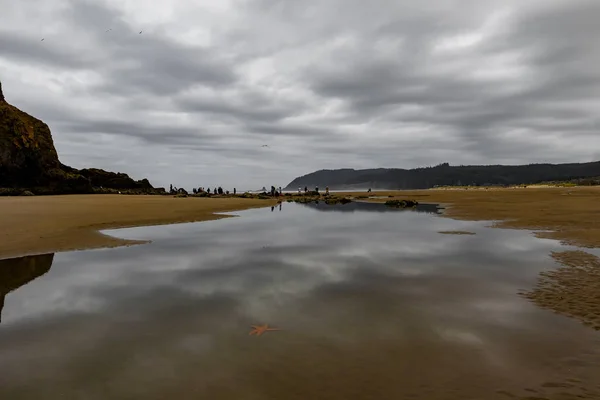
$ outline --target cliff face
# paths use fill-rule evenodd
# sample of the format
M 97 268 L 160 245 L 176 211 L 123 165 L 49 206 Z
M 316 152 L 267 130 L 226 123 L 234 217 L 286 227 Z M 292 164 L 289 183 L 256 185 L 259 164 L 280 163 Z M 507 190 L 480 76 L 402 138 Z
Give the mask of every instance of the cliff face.
M 87 169 L 79 170 L 63 165 L 60 161 L 48 125 L 42 121 L 22 111 L 6 102 L 0 82 L 0 188 L 8 188 L 13 190 L 5 190 L 2 194 L 15 194 L 19 191 L 28 190 L 37 194 L 93 193 L 96 188 L 122 190 L 141 190 L 145 192 L 151 192 L 155 190 L 146 179 L 135 181 L 127 175 L 122 173 L 113 173 L 98 169 Z
M 0 187 L 25 187 L 48 186 L 74 186 L 82 190 L 91 191 L 91 186 L 80 176 L 70 176 L 62 171 L 49 127 L 43 122 L 7 103 L 0 88 Z

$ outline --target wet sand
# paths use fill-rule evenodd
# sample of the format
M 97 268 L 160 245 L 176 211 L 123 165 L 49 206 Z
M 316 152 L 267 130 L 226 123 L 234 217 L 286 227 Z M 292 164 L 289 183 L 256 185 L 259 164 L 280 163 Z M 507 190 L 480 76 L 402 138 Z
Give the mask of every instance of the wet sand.
M 563 266 L 555 270 L 543 272 L 536 287 L 532 290 L 522 294 L 541 307 L 551 309 L 558 313 L 579 319 L 585 324 L 600 331 L 600 258 L 582 251 L 553 252 L 551 256 Z
M 378 192 L 374 195 L 385 198 L 364 199 L 368 201 L 383 202 L 392 199 L 415 199 L 420 202 L 442 203 L 445 207 L 444 215 L 453 219 L 492 221 L 492 226 L 502 228 L 536 230 L 536 237 L 559 240 L 562 244 L 588 248 L 600 248 L 600 225 L 598 224 L 600 212 L 600 187 L 573 187 L 567 188 L 538 186 L 523 188 L 458 189 L 435 189 L 424 191 Z M 600 329 L 600 259 L 583 251 L 565 251 L 551 255 L 562 267 L 541 274 L 537 286 L 532 291 L 523 294 L 539 306 L 579 320 L 589 326 Z M 351 193 L 356 196 L 366 196 L 362 193 Z
M 176 198 L 169 196 L 101 195 L 68 195 L 64 196 L 10 197 L 0 197 L 0 259 L 25 255 L 91 248 L 114 247 L 142 243 L 137 241 L 125 240 L 101 234 L 98 230 L 127 227 L 213 220 L 226 217 L 214 213 L 235 211 L 272 205 L 274 201 L 268 200 L 237 198 Z
M 502 188 L 455 190 L 437 189 L 414 191 L 394 191 L 372 193 L 379 198 L 361 199 L 366 201 L 381 202 L 398 199 L 414 199 L 422 203 L 437 203 L 445 206 L 444 215 L 453 219 L 468 220 L 494 221 L 493 226 L 502 228 L 536 230 L 536 236 L 559 240 L 565 244 L 576 246 L 593 248 L 600 247 L 600 226 L 597 222 L 600 214 L 600 187 L 578 187 L 566 188 L 544 187 L 526 188 Z M 357 196 L 366 196 L 366 192 L 349 192 L 343 194 Z

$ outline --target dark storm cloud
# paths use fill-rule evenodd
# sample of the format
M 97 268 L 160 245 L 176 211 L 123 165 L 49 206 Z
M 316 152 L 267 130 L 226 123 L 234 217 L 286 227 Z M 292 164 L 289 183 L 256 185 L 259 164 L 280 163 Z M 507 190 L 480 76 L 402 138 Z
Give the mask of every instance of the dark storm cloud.
M 220 97 L 216 95 L 192 96 L 182 96 L 175 100 L 176 107 L 187 112 L 213 117 L 220 121 L 233 124 L 249 134 L 284 136 L 292 136 L 307 137 L 326 136 L 334 134 L 334 129 L 320 124 L 316 126 L 306 123 L 301 123 L 286 121 L 286 119 L 292 118 L 305 111 L 310 105 L 305 102 L 291 100 L 284 97 L 269 96 L 262 93 L 256 92 L 243 88 L 238 88 L 233 94 L 227 97 Z
M 135 27 L 125 23 L 118 11 L 90 1 L 74 1 L 68 11 L 74 24 L 80 29 L 90 32 L 100 42 L 106 54 L 107 62 L 103 64 L 105 83 L 98 89 L 112 93 L 126 94 L 132 91 L 149 92 L 158 96 L 171 94 L 196 85 L 220 86 L 233 83 L 236 79 L 235 73 L 229 64 L 218 57 L 214 52 L 202 47 L 183 45 L 148 31 L 144 33 L 142 27 Z M 111 29 L 110 33 L 105 31 Z
M 133 93 L 148 93 L 158 96 L 165 96 L 173 94 L 197 85 L 218 87 L 234 83 L 236 79 L 234 72 L 227 63 L 217 59 L 206 49 L 176 45 L 165 40 L 149 38 L 147 34 L 136 43 L 125 44 L 121 43 L 114 47 L 111 58 L 115 61 L 106 66 L 105 75 L 105 81 L 98 89 L 105 92 L 126 95 Z
M 249 102 L 239 105 L 229 103 L 225 101 L 221 101 L 214 99 L 198 99 L 188 98 L 186 99 L 181 99 L 178 103 L 182 110 L 189 112 L 211 114 L 235 121 L 268 121 L 275 122 L 293 115 L 294 111 L 293 109 L 279 106 L 275 104 L 257 104 L 254 102 Z
M 92 66 L 94 62 L 93 55 L 82 54 L 71 49 L 65 48 L 55 43 L 50 44 L 51 40 L 45 41 L 41 41 L 41 37 L 32 37 L 30 34 L 0 31 L 0 53 L 2 57 L 14 59 L 16 61 L 27 64 L 42 64 L 51 66 L 57 68 L 69 68 L 67 69 L 87 68 Z
M 139 34 L 143 29 L 128 24 L 119 11 L 99 2 L 83 0 L 70 2 L 63 14 L 69 23 L 69 43 L 65 43 L 65 38 L 49 36 L 44 42 L 27 31 L 17 33 L 0 31 L 0 50 L 3 56 L 17 60 L 60 68 L 87 69 L 102 74 L 103 83 L 92 86 L 90 90 L 124 95 L 149 92 L 156 96 L 168 95 L 196 85 L 221 86 L 234 83 L 237 78 L 232 65 L 223 57 L 219 56 L 216 52 L 200 46 L 192 46 L 181 44 L 155 33 L 149 32 Z
M 294 123 L 287 123 L 273 124 L 257 122 L 250 122 L 245 125 L 249 132 L 263 134 L 281 136 L 299 136 L 305 138 L 311 138 L 322 136 L 328 137 L 336 133 L 334 128 L 318 126 L 312 126 L 308 124 Z
M 206 139 L 216 138 L 218 135 L 209 133 L 199 128 L 184 126 L 185 127 L 166 126 L 150 125 L 135 121 L 116 121 L 86 120 L 62 125 L 64 131 L 83 135 L 90 134 L 109 134 L 135 138 L 144 140 L 151 143 L 162 144 L 194 143 Z

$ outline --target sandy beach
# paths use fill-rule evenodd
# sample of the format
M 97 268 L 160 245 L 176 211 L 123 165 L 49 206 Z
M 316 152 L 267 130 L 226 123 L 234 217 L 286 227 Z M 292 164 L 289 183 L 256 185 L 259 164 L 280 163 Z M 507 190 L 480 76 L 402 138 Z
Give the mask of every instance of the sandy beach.
M 140 243 L 120 239 L 101 234 L 99 230 L 117 228 L 212 220 L 227 217 L 214 213 L 235 211 L 272 205 L 276 201 L 268 200 L 237 198 L 177 198 L 169 196 L 101 195 L 66 195 L 68 196 L 0 197 L 0 259 L 25 255 L 93 248 L 112 247 Z
M 99 234 L 98 230 L 114 228 L 211 220 L 223 217 L 214 213 L 270 206 L 276 200 L 268 200 L 237 198 L 175 198 L 170 196 L 98 195 L 70 195 L 64 196 L 14 197 L 0 197 L 0 259 L 23 255 L 88 248 L 111 247 L 136 243 Z M 539 237 L 555 239 L 567 244 L 583 247 L 600 247 L 600 226 L 596 223 L 600 212 L 600 188 L 590 187 L 575 188 L 495 189 L 393 191 L 372 193 L 378 198 L 368 199 L 366 192 L 349 192 L 343 194 L 364 201 L 383 202 L 394 199 L 413 199 L 423 203 L 437 203 L 445 207 L 444 217 L 465 220 L 488 220 L 495 227 L 503 228 L 536 230 Z
M 552 253 L 552 257 L 563 266 L 555 270 L 543 272 L 535 288 L 521 294 L 541 307 L 549 309 L 561 314 L 576 318 L 596 330 L 600 330 L 600 258 L 583 251 L 566 251 Z
M 502 188 L 455 190 L 436 189 L 415 191 L 376 192 L 372 194 L 378 197 L 367 201 L 380 202 L 397 199 L 413 199 L 423 203 L 437 203 L 445 207 L 444 216 L 455 219 L 466 220 L 492 221 L 492 226 L 502 228 L 535 230 L 538 237 L 554 239 L 575 246 L 592 248 L 600 247 L 600 227 L 597 222 L 600 214 L 600 187 L 574 187 L 568 188 L 548 187 Z M 365 192 L 345 193 L 355 196 L 366 196 Z
M 110 237 L 98 232 L 103 229 L 212 220 L 225 217 L 214 213 L 269 206 L 276 200 L 267 200 L 236 198 L 176 198 L 169 196 L 73 195 L 40 197 L 0 197 L 0 258 L 90 248 L 113 247 L 141 243 Z M 391 199 L 413 199 L 423 203 L 438 203 L 445 207 L 444 216 L 453 219 L 490 221 L 491 226 L 501 228 L 535 230 L 538 237 L 554 239 L 570 245 L 591 248 L 600 247 L 600 228 L 597 223 L 600 212 L 600 188 L 592 187 L 558 188 L 554 187 L 448 190 L 389 191 L 373 193 L 377 198 L 368 200 L 366 192 L 349 192 L 344 194 L 363 201 L 384 202 Z M 524 295 L 539 305 L 578 319 L 595 328 L 600 328 L 600 307 L 597 299 L 587 296 L 600 286 L 600 260 L 591 254 L 579 252 L 565 252 L 552 255 L 560 268 L 541 276 L 539 285 Z

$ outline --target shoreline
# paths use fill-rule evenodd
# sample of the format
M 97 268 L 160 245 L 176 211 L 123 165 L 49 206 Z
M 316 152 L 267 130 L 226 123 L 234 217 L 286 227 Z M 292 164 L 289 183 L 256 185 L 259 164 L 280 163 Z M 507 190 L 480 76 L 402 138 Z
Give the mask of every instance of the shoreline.
M 271 206 L 277 202 L 274 198 L 269 200 L 236 197 L 218 198 L 199 198 L 195 197 L 179 198 L 170 196 L 118 195 L 71 195 L 24 197 L 0 197 L 0 259 L 13 258 L 30 255 L 80 250 L 119 247 L 147 243 L 148 241 L 123 239 L 101 233 L 104 230 L 159 225 L 198 222 L 234 217 L 217 213 L 226 213 Z
M 535 237 L 558 240 L 563 244 L 585 248 L 600 248 L 600 227 L 595 222 L 600 214 L 600 187 L 582 187 L 565 188 L 549 187 L 534 187 L 521 189 L 503 188 L 496 188 L 488 190 L 451 190 L 439 189 L 378 192 L 379 198 L 360 198 L 364 201 L 383 203 L 389 200 L 412 199 L 422 203 L 433 203 L 443 207 L 442 217 L 459 220 L 476 221 L 491 221 L 494 228 L 534 230 Z M 365 197 L 366 192 L 344 192 L 343 195 Z
M 102 230 L 214 220 L 231 217 L 214 213 L 241 211 L 247 209 L 274 205 L 279 200 L 285 201 L 288 196 L 271 199 L 232 197 L 189 197 L 93 194 L 25 197 L 0 197 L 0 259 L 45 253 L 139 244 L 146 241 L 126 240 L 103 234 Z M 437 204 L 443 208 L 440 217 L 462 220 L 491 221 L 494 228 L 519 229 L 531 230 L 536 237 L 558 240 L 564 244 L 585 248 L 600 248 L 600 227 L 593 225 L 600 211 L 600 187 L 540 188 L 531 187 L 526 189 L 496 188 L 489 190 L 449 190 L 441 189 L 386 191 L 377 192 L 377 196 L 370 198 L 366 192 L 336 192 L 335 195 L 350 197 L 354 201 L 384 203 L 389 200 L 413 199 L 423 203 Z

